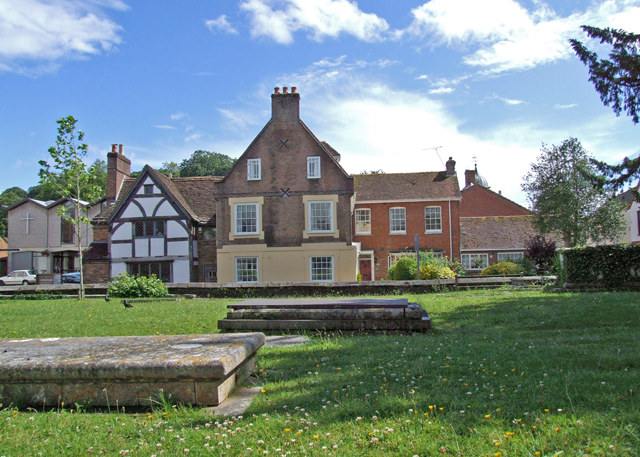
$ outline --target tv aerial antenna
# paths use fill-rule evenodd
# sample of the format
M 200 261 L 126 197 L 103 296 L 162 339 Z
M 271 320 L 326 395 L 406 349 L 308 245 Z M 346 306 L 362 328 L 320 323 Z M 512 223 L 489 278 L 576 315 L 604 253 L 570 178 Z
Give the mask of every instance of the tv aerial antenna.
M 446 167 L 439 154 L 439 149 L 440 149 L 444 146 L 439 146 L 435 147 L 432 147 L 424 149 L 422 151 L 435 150 L 436 153 L 438 157 L 441 162 L 443 167 Z

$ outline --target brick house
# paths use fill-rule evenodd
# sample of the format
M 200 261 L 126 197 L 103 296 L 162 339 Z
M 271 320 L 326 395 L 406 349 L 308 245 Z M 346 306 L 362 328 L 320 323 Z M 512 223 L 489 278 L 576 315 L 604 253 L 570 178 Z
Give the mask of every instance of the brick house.
M 281 94 L 278 87 L 272 95 L 272 117 L 224 178 L 215 185 L 218 242 L 217 246 L 218 282 L 327 281 L 352 281 L 356 279 L 357 265 L 357 248 L 352 243 L 351 209 L 354 192 L 353 180 L 338 163 L 340 155 L 327 144 L 319 141 L 300 118 L 300 96 L 293 87 L 290 94 L 285 86 Z
M 526 242 L 537 234 L 532 223 L 532 213 L 526 208 L 491 190 L 484 178 L 479 175 L 476 170 L 465 170 L 465 186 L 461 192 L 462 198 L 460 205 L 460 246 L 461 262 L 469 273 L 478 273 L 487 266 L 500 261 L 517 260 L 524 256 Z
M 8 244 L 11 251 L 8 257 L 8 270 L 27 269 L 42 273 L 54 273 L 61 274 L 79 270 L 75 228 L 72 223 L 63 219 L 58 213 L 60 206 L 64 205 L 71 214 L 74 210 L 74 201 L 64 198 L 54 201 L 43 201 L 26 198 L 8 207 Z M 105 206 L 105 199 L 93 203 L 81 202 L 87 209 L 87 217 L 91 219 L 102 211 Z M 82 248 L 86 250 L 93 240 L 93 231 L 90 224 L 82 225 Z
M 116 201 L 93 221 L 96 240 L 86 256 L 87 282 L 107 282 L 110 277 L 116 277 L 122 273 L 143 276 L 154 274 L 165 282 L 179 283 L 216 281 L 216 242 L 214 190 L 214 183 L 221 178 L 209 177 L 174 178 L 165 176 L 148 165 L 134 178 L 128 178 L 130 163 L 122 153 L 122 146 L 117 153 L 114 146 L 109 156 L 109 168 L 108 199 Z
M 363 280 L 378 280 L 386 277 L 388 268 L 404 255 L 411 254 L 415 255 L 415 235 L 418 235 L 418 246 L 420 251 L 429 251 L 452 258 L 459 258 L 460 252 L 459 209 L 461 198 L 455 167 L 455 162 L 450 158 L 446 165 L 447 170 L 438 172 L 400 173 L 385 174 L 381 173 L 355 175 L 356 199 L 354 211 L 354 242 L 360 243 L 359 268 Z

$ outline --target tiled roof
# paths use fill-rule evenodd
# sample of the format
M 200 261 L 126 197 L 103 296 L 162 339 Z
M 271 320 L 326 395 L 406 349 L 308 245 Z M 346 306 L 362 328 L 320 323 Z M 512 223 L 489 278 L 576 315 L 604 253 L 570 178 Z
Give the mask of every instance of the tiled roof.
M 379 201 L 398 201 L 432 199 L 460 198 L 461 195 L 456 175 L 447 177 L 445 171 L 439 172 L 397 173 L 379 173 L 355 175 L 356 202 Z
M 495 217 L 460 217 L 460 241 L 462 250 L 469 249 L 523 249 L 527 241 L 538 233 L 532 226 L 532 216 L 499 216 Z
M 170 178 L 158 172 L 151 167 L 147 167 L 149 172 L 171 195 L 180 206 L 184 209 L 188 216 L 203 224 L 215 222 L 215 214 L 214 183 L 220 181 L 222 177 L 176 177 Z M 108 221 L 123 200 L 128 194 L 138 178 L 125 178 L 116 203 L 111 205 L 107 208 L 98 216 L 93 220 L 98 223 Z

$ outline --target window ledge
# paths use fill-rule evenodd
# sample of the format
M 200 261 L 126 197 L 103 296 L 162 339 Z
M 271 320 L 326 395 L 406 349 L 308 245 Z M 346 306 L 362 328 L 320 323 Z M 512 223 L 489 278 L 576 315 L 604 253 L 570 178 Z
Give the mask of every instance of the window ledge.
M 441 230 L 427 230 L 423 233 L 428 234 L 441 234 L 444 232 Z
M 401 231 L 397 231 L 395 232 L 391 232 L 388 234 L 393 235 L 406 235 L 407 233 L 406 231 L 400 232 Z
M 371 236 L 371 232 L 355 232 L 354 235 L 357 236 Z

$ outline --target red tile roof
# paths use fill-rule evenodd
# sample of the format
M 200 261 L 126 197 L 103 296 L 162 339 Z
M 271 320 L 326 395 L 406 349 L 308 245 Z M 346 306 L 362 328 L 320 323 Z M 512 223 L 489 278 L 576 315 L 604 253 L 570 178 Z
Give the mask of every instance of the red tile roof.
M 461 197 L 457 176 L 447 176 L 445 171 L 439 172 L 397 173 L 379 173 L 355 175 L 356 202 L 421 200 L 436 199 L 457 199 Z

